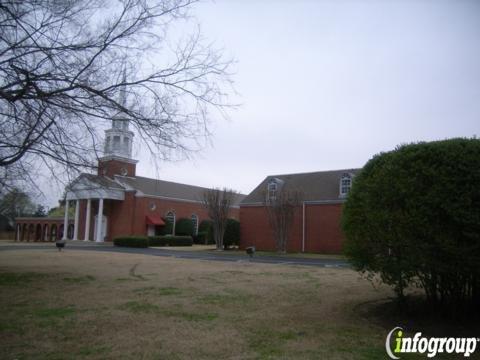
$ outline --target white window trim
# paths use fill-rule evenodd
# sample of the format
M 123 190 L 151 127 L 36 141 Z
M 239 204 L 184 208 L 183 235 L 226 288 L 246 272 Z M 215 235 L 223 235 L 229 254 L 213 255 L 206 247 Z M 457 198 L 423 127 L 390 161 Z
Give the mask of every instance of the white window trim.
M 198 235 L 199 219 L 198 215 L 194 214 L 191 215 L 191 219 L 193 222 L 193 218 L 194 216 L 196 220 L 195 221 L 194 231 L 194 235 Z
M 353 177 L 353 175 L 349 173 L 343 173 L 341 177 L 339 183 L 339 197 L 343 198 L 346 197 L 351 189 Z M 348 190 L 345 192 L 343 190 L 344 186 L 342 181 L 346 179 L 350 180 L 349 181 L 349 185 L 347 186 L 346 186 Z
M 169 214 L 172 214 L 173 215 L 172 228 L 172 235 L 175 235 L 175 228 L 176 220 L 176 216 L 175 212 L 171 210 L 166 213 L 165 217 L 168 221 Z

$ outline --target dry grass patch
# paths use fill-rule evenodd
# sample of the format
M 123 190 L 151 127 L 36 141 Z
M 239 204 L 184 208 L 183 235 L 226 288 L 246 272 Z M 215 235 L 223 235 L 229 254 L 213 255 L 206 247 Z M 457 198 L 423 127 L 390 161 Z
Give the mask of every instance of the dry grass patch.
M 0 349 L 0 358 L 7 359 L 225 359 L 368 359 L 385 359 L 384 344 L 386 329 L 363 318 L 355 309 L 358 304 L 389 298 L 392 294 L 389 289 L 382 287 L 375 289 L 352 270 L 264 264 L 208 262 L 130 254 L 71 251 L 59 253 L 54 250 L 23 250 L 0 252 Z

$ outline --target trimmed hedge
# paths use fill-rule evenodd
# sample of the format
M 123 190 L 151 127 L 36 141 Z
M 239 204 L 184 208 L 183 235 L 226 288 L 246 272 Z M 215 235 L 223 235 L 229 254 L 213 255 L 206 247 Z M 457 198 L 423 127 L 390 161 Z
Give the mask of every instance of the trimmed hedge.
M 148 238 L 143 236 L 126 236 L 124 237 L 118 237 L 113 240 L 113 242 L 115 246 L 128 247 L 143 248 L 147 248 L 149 244 Z
M 152 236 L 148 237 L 144 236 L 130 236 L 118 237 L 113 240 L 115 246 L 127 247 L 146 248 L 150 246 L 192 246 L 193 241 L 191 236 L 168 236 Z
M 165 246 L 191 246 L 193 245 L 193 241 L 191 236 L 150 236 L 152 237 L 148 237 L 148 245 L 151 246 L 158 246 L 156 247 Z

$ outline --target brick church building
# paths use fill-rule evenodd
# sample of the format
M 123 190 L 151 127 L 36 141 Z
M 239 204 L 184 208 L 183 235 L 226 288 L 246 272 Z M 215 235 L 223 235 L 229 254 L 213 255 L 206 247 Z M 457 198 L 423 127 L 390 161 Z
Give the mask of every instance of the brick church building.
M 206 188 L 138 176 L 136 172 L 137 160 L 132 159 L 133 132 L 129 130 L 129 121 L 114 116 L 111 128 L 105 131 L 104 156 L 99 159 L 97 174 L 82 174 L 66 187 L 65 210 L 64 218 L 16 218 L 16 241 L 51 241 L 66 239 L 102 242 L 111 241 L 117 236 L 134 235 L 155 235 L 160 233 L 167 220 L 174 224 L 180 218 L 191 218 L 196 232 L 200 222 L 209 218 L 201 200 Z M 247 196 L 238 194 L 230 217 L 240 219 L 241 247 L 254 246 L 259 250 L 275 251 L 275 240 L 268 219 L 265 203 L 273 199 L 280 190 L 299 190 L 302 194 L 302 203 L 296 208 L 286 251 L 298 252 L 341 253 L 343 240 L 340 224 L 342 207 L 358 169 L 269 176 Z M 72 202 L 76 211 L 70 218 L 67 210 Z M 124 92 L 121 101 L 126 102 Z M 172 231 L 175 235 L 175 226 Z
M 206 188 L 138 176 L 136 172 L 137 160 L 132 159 L 133 132 L 129 130 L 129 122 L 120 118 L 113 118 L 111 129 L 105 130 L 105 141 L 104 156 L 99 159 L 97 174 L 82 174 L 66 187 L 65 210 L 73 201 L 75 209 L 73 219 L 69 217 L 67 209 L 64 218 L 16 218 L 16 241 L 54 241 L 61 238 L 66 239 L 102 242 L 109 241 L 118 236 L 131 235 L 154 235 L 159 233 L 167 219 L 173 223 L 180 218 L 192 219 L 196 232 L 200 222 L 208 218 L 208 214 L 202 203 L 203 194 Z M 239 203 L 245 196 L 238 194 L 230 217 L 239 219 Z
M 299 191 L 302 195 L 301 204 L 295 209 L 293 222 L 288 239 L 287 252 L 309 252 L 338 254 L 342 251 L 343 236 L 340 225 L 342 206 L 350 189 L 353 177 L 360 169 L 343 170 L 269 176 L 262 181 L 240 204 L 241 247 L 255 246 L 257 250 L 274 251 L 276 247 L 273 233 L 269 223 L 268 214 L 264 204 L 275 198 L 277 192 L 283 189 Z

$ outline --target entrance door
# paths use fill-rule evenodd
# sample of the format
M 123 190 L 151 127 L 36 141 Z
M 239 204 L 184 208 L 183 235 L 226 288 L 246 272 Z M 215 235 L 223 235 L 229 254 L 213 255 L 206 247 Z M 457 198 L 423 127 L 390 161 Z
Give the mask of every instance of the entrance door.
M 156 231 L 155 230 L 156 226 L 154 225 L 147 225 L 147 235 L 150 236 L 154 236 L 156 235 Z

